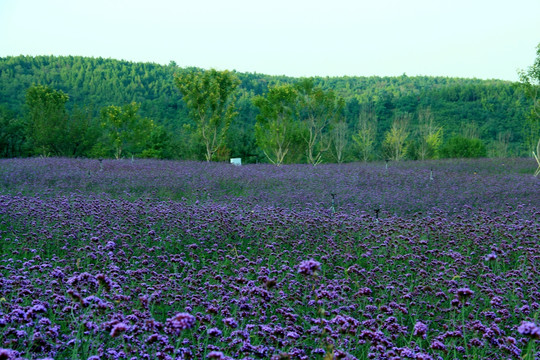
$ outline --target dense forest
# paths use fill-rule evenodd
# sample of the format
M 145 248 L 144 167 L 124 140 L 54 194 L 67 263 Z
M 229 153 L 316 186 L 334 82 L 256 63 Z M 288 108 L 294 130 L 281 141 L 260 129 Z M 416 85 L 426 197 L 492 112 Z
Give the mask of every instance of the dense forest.
M 179 67 L 173 62 L 166 66 L 153 63 L 137 63 L 103 58 L 42 56 L 0 57 L 0 157 L 48 155 L 90 157 L 149 157 L 179 159 L 204 159 L 204 151 L 194 135 L 195 122 L 174 80 L 176 75 L 199 69 Z M 317 77 L 311 79 L 312 86 L 334 94 L 342 100 L 339 117 L 343 145 L 338 156 L 329 147 L 320 160 L 326 162 L 386 159 L 389 155 L 384 151 L 384 144 L 398 117 L 407 119 L 402 158 L 418 159 L 420 124 L 428 115 L 440 138 L 439 151 L 429 157 L 480 156 L 506 157 L 530 154 L 527 145 L 527 130 L 523 127 L 531 102 L 519 87 L 508 81 L 419 76 L 411 77 L 404 75 L 397 77 Z M 298 84 L 302 79 L 232 71 L 239 81 L 235 94 L 236 115 L 227 130 L 224 141 L 212 159 L 226 160 L 230 157 L 241 157 L 243 162 L 267 162 L 255 135 L 255 126 L 260 109 L 253 100 L 264 96 L 275 86 Z M 28 124 L 45 110 L 37 105 L 46 96 L 55 97 L 59 109 L 49 121 L 64 121 L 63 128 L 59 129 L 56 136 L 62 136 L 62 146 L 48 148 L 37 140 L 38 126 Z M 308 162 L 301 132 L 292 141 L 285 163 Z M 129 146 L 113 148 L 115 143 L 121 141 L 120 130 L 110 124 L 128 118 L 138 123 L 129 129 L 133 134 Z M 374 139 L 369 154 L 362 154 L 360 135 L 368 112 Z M 474 144 L 473 153 L 461 153 L 452 148 Z M 337 126 L 328 125 L 321 136 L 338 130 Z M 102 139 L 108 130 L 109 143 Z M 45 123 L 40 126 L 53 126 L 57 123 Z

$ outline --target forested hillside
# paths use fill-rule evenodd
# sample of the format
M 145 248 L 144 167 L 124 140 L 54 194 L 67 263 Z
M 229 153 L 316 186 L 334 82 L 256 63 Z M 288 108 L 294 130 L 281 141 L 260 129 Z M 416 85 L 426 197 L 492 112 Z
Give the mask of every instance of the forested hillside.
M 193 159 L 203 159 L 202 151 L 191 135 L 195 124 L 190 118 L 181 94 L 174 83 L 174 74 L 191 70 L 180 68 L 173 62 L 166 66 L 150 63 L 136 63 L 103 58 L 39 56 L 0 57 L 0 155 L 4 157 L 36 155 L 37 151 L 24 144 L 28 132 L 24 125 L 29 115 L 27 90 L 35 85 L 43 85 L 67 94 L 69 98 L 65 103 L 66 114 L 77 127 L 80 136 L 86 137 L 86 143 L 57 154 L 71 156 L 108 156 L 107 150 L 102 147 L 96 150 L 95 143 L 100 141 L 100 133 L 103 123 L 103 109 L 111 106 L 120 108 L 136 103 L 132 109 L 139 117 L 153 122 L 152 149 L 144 154 L 151 157 Z M 414 159 L 414 135 L 422 114 L 428 109 L 436 125 L 441 127 L 444 141 L 458 137 L 479 139 L 487 150 L 486 154 L 492 156 L 519 156 L 525 154 L 523 124 L 530 103 L 518 87 L 507 81 L 430 77 L 410 77 L 403 75 L 399 77 L 319 77 L 313 79 L 314 85 L 325 90 L 332 90 L 344 100 L 343 120 L 347 125 L 344 161 L 360 160 L 359 151 L 352 136 L 357 133 L 362 112 L 368 107 L 376 120 L 376 140 L 371 160 L 384 158 L 381 149 L 385 134 L 389 131 L 396 116 L 400 114 L 407 114 L 409 120 L 408 157 Z M 277 84 L 295 84 L 301 79 L 250 73 L 235 73 L 240 82 L 236 93 L 238 114 L 228 130 L 225 144 L 216 158 L 241 157 L 247 162 L 264 161 L 264 157 L 256 144 L 254 130 L 258 109 L 253 103 L 253 97 L 267 94 L 269 88 Z M 286 162 L 305 162 L 305 152 L 301 147 L 302 139 L 298 138 Z M 330 151 L 324 161 L 333 161 Z

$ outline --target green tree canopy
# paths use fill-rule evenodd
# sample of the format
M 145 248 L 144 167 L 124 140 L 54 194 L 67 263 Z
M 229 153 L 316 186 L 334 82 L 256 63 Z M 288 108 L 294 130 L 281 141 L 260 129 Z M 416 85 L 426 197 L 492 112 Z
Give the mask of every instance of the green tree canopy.
M 229 71 L 219 71 L 212 69 L 208 71 L 195 70 L 177 73 L 173 80 L 183 96 L 183 100 L 190 111 L 190 115 L 196 124 L 196 133 L 201 140 L 205 147 L 205 157 L 206 161 L 210 161 L 218 150 L 222 145 L 231 122 L 236 115 L 234 91 L 235 91 L 240 82 L 235 74 Z
M 377 117 L 372 105 L 373 104 L 368 104 L 361 110 L 359 115 L 356 133 L 352 137 L 357 147 L 362 161 L 367 162 L 373 155 L 375 144 L 377 129 Z
M 385 150 L 385 154 L 388 158 L 392 160 L 397 161 L 401 160 L 405 156 L 406 150 L 406 141 L 409 136 L 409 127 L 411 116 L 409 113 L 403 113 L 399 114 L 396 114 L 391 129 L 386 132 L 383 144 Z
M 256 96 L 253 100 L 254 105 L 258 108 L 260 112 L 257 116 L 257 121 L 255 127 L 255 135 L 257 143 L 271 163 L 279 166 L 283 164 L 285 157 L 290 150 L 290 146 L 298 126 L 296 122 L 297 114 L 296 102 L 298 97 L 298 93 L 294 86 L 288 85 L 277 85 L 269 89 L 268 93 L 264 96 Z
M 299 113 L 304 125 L 304 139 L 306 143 L 306 152 L 308 163 L 315 166 L 321 162 L 324 153 L 329 150 L 331 144 L 331 140 L 328 129 L 338 120 L 340 114 L 344 107 L 344 101 L 331 90 L 324 90 L 320 87 L 315 87 L 313 78 L 305 79 L 296 84 L 299 97 Z
M 15 157 L 20 155 L 23 151 L 23 147 L 25 143 L 25 129 L 23 121 L 16 118 L 14 113 L 2 106 L 0 106 L 0 158 L 9 157 Z
M 153 152 L 149 155 L 153 135 L 156 136 L 156 126 L 151 119 L 141 117 L 137 113 L 140 107 L 136 102 L 122 106 L 117 106 L 113 105 L 105 107 L 101 111 L 101 124 L 104 131 L 104 137 L 100 143 L 94 149 L 94 155 L 106 156 L 111 152 L 117 160 L 125 155 L 131 156 L 156 157 Z
M 468 138 L 461 136 L 456 136 L 451 138 L 441 147 L 440 152 L 440 156 L 443 158 L 475 158 L 484 157 L 487 155 L 487 151 L 485 145 L 480 139 L 476 138 Z
M 66 110 L 65 105 L 69 98 L 68 95 L 63 92 L 44 85 L 34 85 L 27 90 L 26 95 L 26 104 L 28 109 L 27 118 L 27 132 L 31 145 L 32 153 L 42 155 L 64 155 L 65 138 L 67 133 L 68 117 Z

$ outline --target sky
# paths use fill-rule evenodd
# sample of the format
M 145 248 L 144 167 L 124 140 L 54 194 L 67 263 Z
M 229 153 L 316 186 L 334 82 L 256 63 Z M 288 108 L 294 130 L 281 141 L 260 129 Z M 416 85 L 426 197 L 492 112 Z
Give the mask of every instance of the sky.
M 168 64 L 173 61 L 182 67 L 193 66 L 202 68 L 298 77 L 321 76 L 440 76 L 519 81 L 518 70 L 532 66 L 536 57 L 536 48 L 540 41 L 540 0 L 259 0 L 49 0 L 0 0 L 0 57 L 23 55 L 63 55 L 86 56 Z

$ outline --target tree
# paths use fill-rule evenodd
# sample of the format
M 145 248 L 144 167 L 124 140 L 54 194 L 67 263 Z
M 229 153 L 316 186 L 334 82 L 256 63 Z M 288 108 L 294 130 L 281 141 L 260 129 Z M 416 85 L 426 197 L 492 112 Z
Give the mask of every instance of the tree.
M 508 130 L 503 132 L 499 132 L 497 136 L 497 140 L 493 141 L 491 147 L 489 154 L 490 157 L 503 158 L 508 157 L 509 153 L 509 145 L 512 135 Z
M 476 138 L 468 138 L 461 136 L 456 136 L 449 139 L 441 148 L 440 153 L 442 158 L 476 158 L 485 157 L 487 154 L 486 148 L 484 144 L 480 139 Z
M 385 135 L 383 146 L 385 150 L 387 156 L 392 160 L 397 161 L 401 160 L 404 156 L 406 152 L 406 146 L 405 148 L 406 141 L 409 135 L 409 131 L 408 128 L 411 116 L 409 113 L 402 113 L 396 115 L 392 124 L 391 128 Z
M 51 155 L 63 155 L 63 148 L 65 144 L 65 137 L 67 132 L 68 118 L 65 105 L 69 98 L 68 95 L 60 90 L 53 89 L 47 86 L 39 85 L 34 85 L 27 90 L 26 97 L 26 102 L 28 110 L 27 132 L 33 153 L 46 156 Z
M 297 126 L 295 122 L 297 113 L 296 104 L 298 94 L 294 86 L 290 85 L 277 85 L 269 89 L 267 96 L 258 96 L 254 97 L 253 102 L 260 112 L 256 117 L 255 132 L 256 142 L 270 162 L 278 166 L 282 165 L 285 157 L 289 151 L 292 139 Z
M 102 130 L 99 123 L 99 118 L 93 117 L 91 109 L 87 108 L 82 109 L 77 106 L 75 106 L 69 117 L 64 147 L 66 156 L 72 156 L 77 157 L 90 155 L 90 151 L 97 142 L 101 135 Z
M 477 123 L 473 121 L 469 122 L 466 122 L 461 124 L 460 131 L 460 136 L 461 136 L 468 139 L 479 139 L 480 137 L 480 129 Z
M 146 136 L 144 145 L 144 149 L 139 155 L 144 158 L 148 158 L 169 159 L 173 157 L 171 151 L 171 137 L 169 132 L 162 126 L 154 124 L 152 120 L 149 134 L 143 134 L 143 136 Z
M 196 70 L 186 71 L 175 74 L 174 79 L 175 84 L 180 91 L 187 106 L 190 111 L 190 115 L 196 124 L 196 134 L 202 141 L 205 147 L 205 158 L 207 162 L 211 161 L 214 155 L 223 144 L 228 129 L 232 120 L 237 114 L 235 110 L 235 101 L 234 92 L 240 82 L 235 74 L 229 71 L 219 71 L 212 69 L 208 71 L 202 71 Z
M 25 141 L 24 128 L 23 122 L 16 118 L 14 114 L 6 108 L 0 105 L 0 158 L 9 157 L 14 157 L 23 155 L 23 145 Z
M 360 159 L 365 162 L 369 160 L 373 153 L 375 146 L 377 127 L 377 117 L 372 104 L 367 104 L 361 111 L 358 118 L 358 124 L 356 134 L 353 135 L 353 141 L 355 142 L 360 154 Z
M 335 122 L 344 106 L 344 101 L 340 98 L 336 96 L 332 90 L 326 91 L 319 87 L 315 87 L 312 79 L 304 79 L 296 85 L 299 95 L 299 99 L 300 115 L 304 124 L 305 130 L 303 137 L 307 145 L 306 152 L 308 163 L 315 166 L 322 162 L 322 157 L 325 152 L 329 150 L 331 142 L 327 132 L 329 125 Z
M 124 155 L 132 156 L 141 154 L 150 148 L 151 138 L 152 134 L 155 130 L 156 126 L 152 120 L 147 118 L 143 118 L 137 115 L 140 105 L 136 103 L 131 103 L 121 107 L 113 105 L 105 107 L 101 111 L 102 127 L 104 130 L 104 141 L 94 149 L 94 155 L 101 156 L 106 156 L 111 152 L 116 159 L 120 159 Z M 154 155 L 145 157 L 156 157 Z
M 430 107 L 419 110 L 418 115 L 419 120 L 418 133 L 418 143 L 417 154 L 419 159 L 423 160 L 436 157 L 438 150 L 442 143 L 442 127 L 436 125 L 434 121 L 434 117 Z
M 337 162 L 340 164 L 344 161 L 345 155 L 344 157 L 344 152 L 347 145 L 348 144 L 349 132 L 348 124 L 344 120 L 340 120 L 334 125 L 331 131 L 332 153 Z
M 529 154 L 534 151 L 536 145 L 540 140 L 540 42 L 537 46 L 537 56 L 534 64 L 527 69 L 519 71 L 520 80 L 520 84 L 526 95 L 528 97 L 532 100 L 532 104 L 524 126 L 525 144 Z

